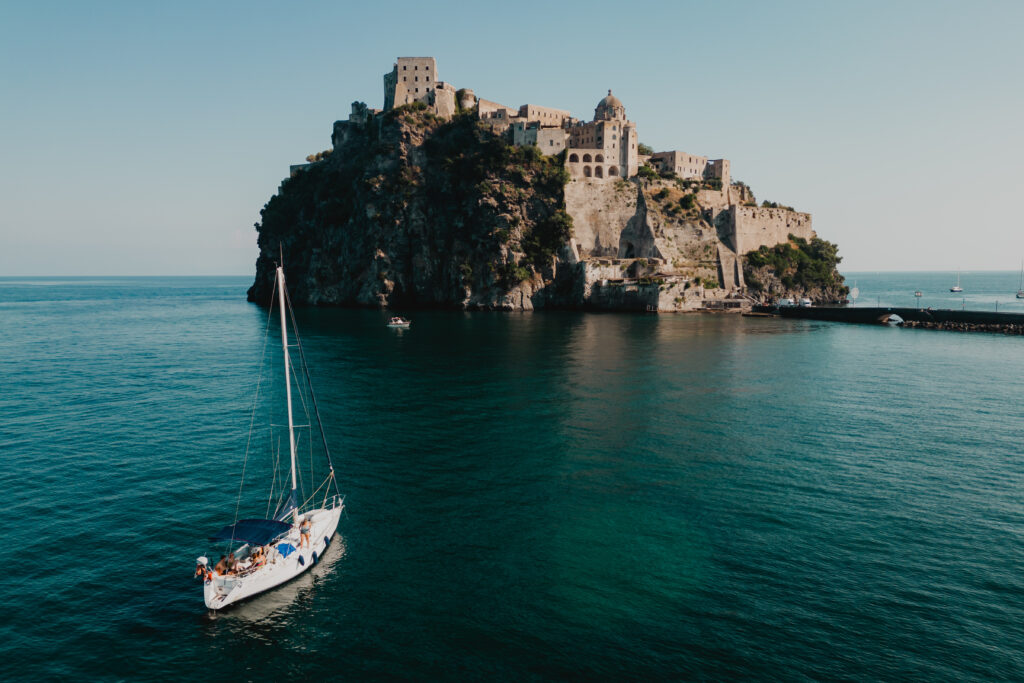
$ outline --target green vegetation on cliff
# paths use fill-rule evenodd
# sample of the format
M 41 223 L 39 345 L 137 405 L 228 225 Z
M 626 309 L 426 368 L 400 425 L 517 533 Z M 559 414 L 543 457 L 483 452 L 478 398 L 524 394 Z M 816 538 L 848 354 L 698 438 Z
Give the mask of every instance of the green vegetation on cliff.
M 569 179 L 562 156 L 544 156 L 536 147 L 514 147 L 492 133 L 467 112 L 442 121 L 419 103 L 400 107 L 373 118 L 366 126 L 344 125 L 334 152 L 288 179 L 262 210 L 257 227 L 261 252 L 250 300 L 264 302 L 271 291 L 274 262 L 281 244 L 289 271 L 293 299 L 298 303 L 353 305 L 503 306 L 503 298 L 526 280 L 554 280 L 554 256 L 572 234 L 572 220 L 565 210 L 564 188 Z
M 755 292 L 761 292 L 772 296 L 791 295 L 809 296 L 818 300 L 834 300 L 843 298 L 849 292 L 837 267 L 842 258 L 838 256 L 836 244 L 814 237 L 809 241 L 789 235 L 789 242 L 748 252 L 745 259 L 744 276 L 748 287 Z
M 571 235 L 572 219 L 564 210 L 564 188 L 570 178 L 565 168 L 565 151 L 556 156 L 545 156 L 534 146 L 514 147 L 482 127 L 470 116 L 462 116 L 441 127 L 425 141 L 423 149 L 431 165 L 443 172 L 429 175 L 427 190 L 445 204 L 475 199 L 480 196 L 530 200 L 540 205 L 539 220 L 529 222 L 519 221 L 516 227 L 520 229 L 501 231 L 504 244 L 524 253 L 528 262 L 541 270 Z

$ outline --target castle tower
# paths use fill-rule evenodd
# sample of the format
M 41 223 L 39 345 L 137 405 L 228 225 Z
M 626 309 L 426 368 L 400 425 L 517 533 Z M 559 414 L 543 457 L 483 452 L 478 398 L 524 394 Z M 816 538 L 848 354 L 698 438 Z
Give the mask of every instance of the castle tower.
M 385 94 L 384 111 L 388 111 L 398 106 L 418 101 L 428 103 L 433 102 L 433 94 L 438 85 L 436 62 L 434 57 L 399 57 L 394 65 L 392 71 L 383 76 Z
M 627 119 L 624 104 L 608 90 L 608 95 L 598 102 L 592 122 L 578 124 L 569 128 L 569 146 L 567 158 L 567 166 L 573 178 L 588 179 L 628 178 L 636 175 L 638 168 L 638 137 L 635 124 Z

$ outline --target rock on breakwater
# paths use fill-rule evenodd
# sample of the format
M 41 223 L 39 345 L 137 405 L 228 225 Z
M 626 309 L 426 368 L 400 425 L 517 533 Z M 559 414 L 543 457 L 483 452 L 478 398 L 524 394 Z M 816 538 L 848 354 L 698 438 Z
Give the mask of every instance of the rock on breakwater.
M 909 320 L 899 324 L 902 327 L 967 332 L 978 332 L 999 333 L 1011 335 L 1024 335 L 1024 324 L 1004 323 L 979 323 L 948 321 L 936 322 Z

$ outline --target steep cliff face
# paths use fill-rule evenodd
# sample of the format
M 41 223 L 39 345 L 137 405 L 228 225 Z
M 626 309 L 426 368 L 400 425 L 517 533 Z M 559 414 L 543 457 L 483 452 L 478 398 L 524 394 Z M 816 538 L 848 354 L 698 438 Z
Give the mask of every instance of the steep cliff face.
M 260 251 L 255 282 L 248 294 L 250 300 L 266 304 L 272 291 L 274 269 L 280 249 L 288 269 L 290 294 L 295 304 L 383 306 L 387 305 L 498 308 L 529 308 L 555 291 L 555 254 L 568 240 L 572 224 L 564 209 L 563 189 L 568 177 L 559 158 L 542 156 L 535 148 L 512 148 L 483 129 L 469 116 L 442 121 L 420 107 L 412 106 L 397 109 L 349 132 L 328 158 L 297 173 L 263 209 L 258 241 Z

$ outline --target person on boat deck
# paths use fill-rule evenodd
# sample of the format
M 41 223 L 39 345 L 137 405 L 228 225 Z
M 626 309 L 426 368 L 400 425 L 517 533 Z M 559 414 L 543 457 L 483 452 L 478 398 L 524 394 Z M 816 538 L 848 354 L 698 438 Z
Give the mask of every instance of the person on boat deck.
M 309 518 L 304 518 L 300 526 L 300 547 L 310 545 L 310 540 L 311 524 Z
M 233 552 L 229 553 L 227 561 L 227 570 L 230 575 L 236 573 L 238 566 L 238 562 Z
M 217 563 L 214 568 L 214 572 L 219 576 L 225 575 L 228 571 L 228 567 L 227 560 L 226 556 L 221 555 L 220 559 Z

